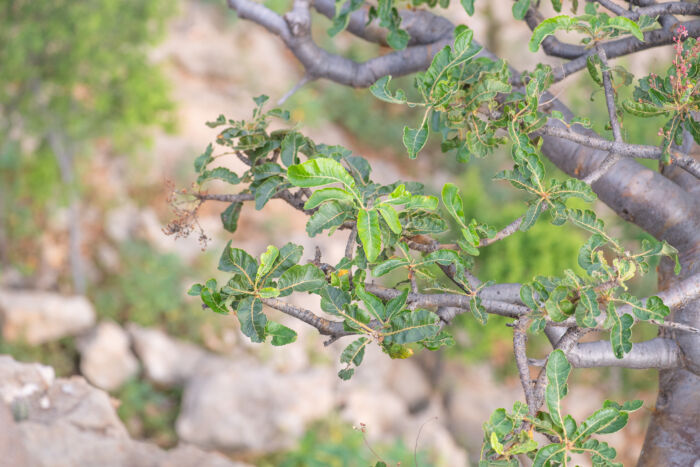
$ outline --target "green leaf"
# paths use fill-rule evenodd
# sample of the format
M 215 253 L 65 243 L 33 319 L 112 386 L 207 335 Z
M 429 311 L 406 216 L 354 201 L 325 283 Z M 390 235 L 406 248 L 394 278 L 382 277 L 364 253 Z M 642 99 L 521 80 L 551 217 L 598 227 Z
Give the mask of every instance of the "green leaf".
M 638 24 L 628 18 L 621 16 L 615 16 L 617 17 L 610 18 L 608 22 L 608 26 L 612 26 L 616 29 L 628 32 L 640 41 L 644 43 L 644 37 L 642 32 Z
M 569 292 L 568 288 L 563 286 L 558 286 L 551 292 L 549 297 L 545 302 L 545 308 L 553 321 L 561 322 L 568 318 L 572 313 L 574 308 L 571 302 L 566 299 Z
M 457 221 L 460 226 L 465 226 L 464 219 L 463 204 L 462 199 L 459 193 L 459 189 L 452 183 L 448 183 L 444 185 L 441 195 L 443 203 L 452 217 Z
M 627 401 L 621 405 L 615 401 L 606 400 L 603 405 L 605 407 L 614 407 L 621 411 L 630 412 L 637 410 L 643 406 L 643 400 L 637 400 Z
M 369 88 L 371 93 L 376 97 L 386 102 L 397 104 L 406 104 L 406 99 L 405 92 L 399 88 L 396 92 L 396 94 L 392 94 L 388 87 L 391 80 L 391 76 L 384 76 L 378 80 Z
M 561 401 L 566 395 L 568 391 L 567 384 L 567 380 L 572 368 L 562 351 L 558 349 L 552 352 L 548 359 L 546 367 L 546 374 L 548 382 L 545 394 L 545 399 L 553 422 L 558 426 L 563 427 L 563 418 L 561 412 Z
M 624 110 L 633 115 L 640 117 L 646 118 L 653 117 L 659 115 L 665 115 L 669 110 L 663 107 L 658 107 L 652 103 L 635 101 L 630 100 L 622 101 L 622 106 Z
M 640 299 L 628 293 L 621 293 L 619 297 L 614 300 L 623 303 L 632 307 L 632 311 L 636 317 L 640 320 L 646 321 L 651 319 L 662 320 L 670 313 L 670 310 L 659 297 L 653 296 L 648 299 L 644 305 Z
M 363 0 L 352 0 L 348 2 L 336 2 L 336 13 L 331 26 L 327 31 L 328 35 L 332 37 L 334 36 L 346 28 L 350 18 L 350 14 L 360 8 L 364 2 Z M 338 5 L 342 5 L 341 9 L 338 12 Z
M 267 321 L 265 329 L 268 336 L 272 336 L 271 344 L 274 346 L 283 346 L 295 342 L 297 338 L 297 333 L 293 330 L 281 324 L 271 321 Z
M 632 348 L 631 335 L 631 327 L 634 320 L 629 314 L 625 314 L 620 317 L 615 310 L 609 310 L 608 315 L 613 324 L 610 330 L 610 336 L 611 342 L 615 356 L 619 359 L 623 358 L 624 354 L 629 352 Z
M 534 29 L 533 34 L 529 42 L 529 48 L 531 52 L 536 52 L 544 39 L 548 36 L 554 34 L 555 31 L 561 29 L 569 29 L 576 23 L 575 19 L 565 15 L 562 15 L 551 18 L 549 18 L 543 21 Z
M 407 126 L 404 127 L 403 136 L 403 145 L 407 148 L 410 159 L 415 159 L 420 151 L 426 144 L 429 132 L 427 122 L 427 120 L 420 128 L 414 129 Z
M 402 228 L 399 218 L 398 214 L 394 208 L 390 206 L 386 205 L 379 205 L 377 208 L 391 230 L 396 234 L 401 234 Z
M 228 314 L 228 311 L 225 306 L 216 299 L 216 292 L 206 287 L 201 290 L 200 296 L 203 302 L 213 311 L 220 314 Z
M 212 155 L 213 151 L 213 145 L 209 144 L 204 152 L 194 160 L 194 168 L 197 173 L 200 173 L 213 159 Z
M 524 232 L 530 229 L 535 223 L 539 217 L 542 211 L 543 202 L 541 198 L 534 203 L 529 206 L 523 217 L 523 220 L 519 226 L 519 230 Z
M 260 261 L 260 265 L 257 271 L 256 276 L 256 282 L 265 275 L 269 272 L 273 265 L 279 255 L 279 250 L 274 246 L 270 245 L 267 249 L 261 256 Z
M 574 225 L 598 235 L 605 240 L 618 250 L 620 250 L 620 246 L 604 231 L 604 224 L 602 220 L 598 219 L 595 213 L 590 210 L 585 210 L 569 209 L 569 221 Z
M 348 345 L 342 352 L 340 358 L 341 363 L 351 364 L 355 366 L 359 366 L 363 359 L 366 347 L 370 340 L 366 337 L 361 337 Z
M 349 167 L 351 174 L 359 183 L 369 183 L 370 179 L 369 178 L 371 171 L 371 167 L 368 161 L 364 158 L 360 156 L 345 156 L 344 159 L 347 163 Z
M 407 300 L 408 294 L 408 290 L 404 290 L 403 292 L 387 302 L 385 309 L 386 311 L 386 318 L 390 319 L 394 316 L 403 311 Z
M 227 209 L 222 212 L 220 216 L 224 229 L 228 231 L 234 233 L 237 229 L 237 225 L 243 204 L 242 202 L 234 202 L 228 206 Z
M 300 134 L 296 132 L 289 132 L 281 142 L 280 151 L 280 157 L 282 162 L 286 167 L 290 167 L 296 163 L 297 163 L 298 159 L 297 155 L 299 150 L 305 143 L 305 138 Z
M 475 297 L 470 300 L 470 311 L 480 324 L 484 325 L 487 323 L 488 315 L 485 309 L 481 303 L 481 297 Z
M 353 201 L 353 196 L 345 190 L 338 188 L 325 188 L 314 191 L 303 207 L 308 210 L 315 208 L 325 202 L 334 200 L 339 201 Z
M 280 294 L 280 290 L 274 287 L 265 287 L 260 289 L 259 288 L 258 293 L 260 298 L 273 298 L 278 297 Z
M 390 324 L 391 330 L 382 332 L 385 343 L 392 343 L 403 344 L 415 342 L 435 336 L 439 330 L 437 315 L 426 310 L 419 309 L 414 311 L 409 311 L 396 315 L 391 319 Z
M 602 65 L 599 57 L 595 55 L 590 55 L 587 59 L 587 69 L 591 77 L 595 83 L 599 86 L 603 86 L 603 83 L 601 73 L 599 69 Z
M 321 298 L 321 309 L 325 312 L 337 316 L 341 316 L 345 314 L 344 307 L 351 302 L 351 297 L 348 293 L 338 288 L 327 285 L 320 291 Z
M 325 230 L 334 228 L 342 225 L 345 220 L 350 217 L 351 212 L 348 206 L 335 201 L 329 201 L 329 202 L 322 204 L 319 208 L 309 219 L 307 223 L 306 230 L 309 236 L 312 237 Z
M 262 183 L 255 188 L 255 206 L 256 210 L 261 210 L 264 206 L 277 192 L 280 186 L 285 181 L 280 177 L 275 176 L 275 177 L 268 178 Z
M 490 443 L 491 447 L 497 454 L 502 455 L 504 454 L 504 446 L 499 442 L 497 434 L 494 432 L 492 432 L 490 438 Z
M 211 170 L 205 170 L 198 178 L 196 182 L 200 184 L 207 180 L 214 179 L 219 179 L 234 185 L 240 183 L 240 179 L 237 174 L 228 169 L 224 167 L 217 167 Z
M 289 295 L 292 291 L 301 292 L 315 291 L 322 288 L 326 283 L 325 275 L 321 270 L 314 265 L 310 264 L 304 265 L 294 265 L 284 272 L 279 279 L 277 287 L 280 291 L 280 296 L 284 296 Z
M 696 143 L 700 144 L 700 122 L 697 122 L 691 115 L 685 121 L 685 128 L 689 131 Z
M 381 252 L 381 234 L 378 214 L 376 210 L 361 209 L 358 214 L 357 225 L 358 235 L 363 246 L 365 254 L 369 262 L 374 262 Z
M 462 6 L 468 15 L 471 16 L 474 14 L 474 0 L 460 0 Z
M 410 39 L 410 35 L 404 30 L 399 29 L 390 31 L 386 38 L 388 45 L 394 49 L 399 50 L 404 49 L 407 45 Z
M 597 197 L 590 186 L 581 180 L 570 178 L 561 183 L 549 189 L 550 197 L 556 196 L 559 201 L 565 201 L 573 197 L 579 198 L 587 202 L 593 202 Z
M 539 308 L 536 290 L 530 285 L 525 284 L 521 287 L 519 295 L 523 303 L 529 308 L 534 311 L 537 311 Z
M 580 426 L 577 430 L 573 442 L 582 442 L 595 433 L 599 433 L 603 434 L 618 431 L 626 424 L 628 416 L 627 413 L 620 413 L 616 408 L 610 407 L 606 407 L 597 411 L 582 422 Z
M 258 266 L 256 260 L 246 252 L 243 250 L 231 247 L 231 241 L 229 241 L 224 250 L 220 259 L 218 269 L 222 271 L 242 275 L 249 284 L 254 284 L 253 278 L 256 276 Z
M 364 288 L 358 287 L 355 292 L 358 298 L 360 298 L 364 304 L 366 309 L 373 317 L 373 318 L 383 322 L 385 321 L 387 316 L 384 304 L 379 298 L 374 295 L 370 293 L 365 291 Z
M 444 331 L 440 331 L 436 336 L 422 340 L 420 343 L 422 345 L 427 349 L 433 351 L 439 350 L 442 346 L 450 347 L 455 345 L 455 341 L 453 337 Z
M 200 284 L 196 283 L 191 286 L 187 293 L 188 295 L 193 296 L 200 296 L 200 294 L 203 288 L 202 284 Z
M 386 260 L 380 263 L 372 269 L 372 275 L 375 277 L 379 277 L 384 275 L 398 268 L 407 266 L 409 264 L 407 260 L 400 258 L 394 258 Z
M 257 297 L 248 296 L 240 301 L 237 308 L 237 314 L 243 334 L 249 337 L 251 341 L 259 343 L 264 341 L 266 336 L 265 332 L 266 328 L 267 319 L 265 315 L 262 311 L 262 303 Z
M 339 162 L 329 158 L 315 158 L 300 164 L 290 166 L 287 172 L 289 181 L 296 186 L 303 187 L 313 187 L 325 185 L 333 183 L 341 183 L 347 188 L 351 188 L 355 186 L 355 182 L 353 178 Z
M 622 467 L 622 464 L 612 462 L 616 456 L 616 450 L 608 445 L 604 442 L 601 442 L 595 439 L 588 439 L 581 447 L 587 451 L 591 455 L 594 466 L 599 466 Z
M 255 181 L 260 181 L 279 175 L 283 173 L 283 169 L 277 163 L 267 162 L 260 165 L 256 165 L 252 171 Z
M 561 460 L 566 454 L 566 446 L 559 444 L 550 444 L 539 449 L 533 461 L 533 467 L 543 467 L 552 465 L 559 465 L 557 462 Z
M 525 16 L 530 5 L 530 0 L 518 0 L 513 4 L 512 11 L 513 15 L 515 19 L 520 20 L 524 19 Z
M 221 113 L 215 121 L 205 122 L 207 123 L 205 123 L 208 127 L 213 128 L 226 124 L 226 117 L 222 114 Z
M 282 275 L 283 272 L 299 262 L 303 253 L 303 247 L 299 245 L 296 245 L 290 242 L 286 244 L 279 250 L 279 254 L 270 269 L 266 274 L 270 278 L 275 279 Z
M 338 372 L 338 376 L 343 380 L 348 380 L 352 377 L 354 373 L 354 369 L 352 368 L 347 368 L 343 369 Z

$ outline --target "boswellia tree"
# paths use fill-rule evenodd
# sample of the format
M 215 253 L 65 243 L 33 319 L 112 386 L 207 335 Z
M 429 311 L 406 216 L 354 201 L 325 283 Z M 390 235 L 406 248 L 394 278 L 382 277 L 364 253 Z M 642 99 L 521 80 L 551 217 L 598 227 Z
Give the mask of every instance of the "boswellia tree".
M 700 123 L 694 119 L 699 105 L 700 5 L 690 1 L 656 3 L 652 0 L 570 2 L 517 0 L 512 7 L 513 15 L 533 30 L 528 49 L 563 59 L 556 68 L 540 64 L 518 71 L 479 45 L 471 30 L 431 11 L 450 0 L 425 2 L 296 0 L 284 17 L 252 0 L 229 0 L 228 4 L 242 18 L 253 21 L 279 37 L 306 69 L 304 81 L 325 78 L 347 86 L 366 87 L 379 99 L 400 106 L 423 109 L 422 120 L 404 128 L 403 141 L 409 158 L 417 158 L 429 138 L 440 139 L 442 149 L 466 164 L 505 145 L 512 158 L 511 168 L 495 175 L 528 195 L 521 215 L 505 226 L 492 226 L 465 217 L 463 200 L 455 184 L 444 184 L 439 197 L 426 195 L 420 183 L 397 181 L 387 186 L 372 181 L 370 163 L 342 147 L 319 144 L 295 130 L 267 131 L 271 118 L 290 119 L 286 110 L 265 110 L 266 96 L 258 97 L 251 120 L 234 121 L 222 116 L 207 125 L 221 129 L 214 144 L 195 160 L 197 186 L 180 199 L 192 203 L 169 228 L 180 235 L 193 227 L 198 207 L 209 200 L 229 203 L 221 215 L 225 230 L 235 231 L 243 203 L 250 202 L 259 210 L 273 197 L 308 215 L 307 231 L 310 237 L 326 231 L 348 237 L 344 258 L 336 264 L 327 264 L 319 251 L 311 261 L 301 265 L 302 247 L 292 244 L 270 246 L 258 259 L 228 243 L 218 265 L 231 276 L 224 285 L 210 280 L 189 290 L 215 312 L 236 314 L 243 333 L 253 341 L 282 345 L 295 341 L 296 332 L 265 317 L 264 304 L 303 321 L 333 341 L 346 340 L 339 378 L 351 378 L 369 345 L 377 345 L 392 358 L 406 358 L 420 347 L 432 350 L 453 344 L 449 324 L 458 313 L 469 313 L 486 327 L 490 313 L 512 318 L 513 351 L 526 401 L 494 412 L 485 423 L 481 465 L 517 465 L 531 462 L 537 466 L 568 465 L 571 454 L 587 454 L 594 465 L 615 465 L 616 454 L 603 435 L 620 430 L 642 401 L 606 402 L 582 421 L 562 412 L 561 401 L 567 394 L 567 379 L 573 368 L 617 367 L 659 370 L 659 393 L 639 464 L 691 466 L 700 458 L 700 165 L 689 153 L 694 142 L 700 142 Z M 581 275 L 572 267 L 553 277 L 522 277 L 522 283 L 501 284 L 483 280 L 472 273 L 480 251 L 532 226 L 542 215 L 556 225 L 570 224 L 590 233 L 578 256 Z M 604 97 L 611 137 L 601 136 L 548 91 L 552 84 L 580 71 L 588 73 Z M 331 37 L 344 29 L 361 39 L 395 49 L 361 64 L 328 52 L 316 45 L 311 35 L 311 9 L 332 19 Z M 625 220 L 639 226 L 653 236 L 630 251 L 611 235 L 592 209 L 574 209 L 572 197 L 590 203 L 598 198 Z M 633 77 L 621 67 L 609 64 L 612 58 L 671 43 L 675 48 L 664 74 Z M 621 120 L 651 117 L 663 117 L 658 147 L 626 142 Z M 632 296 L 626 284 L 636 276 L 645 274 L 653 257 L 663 257 L 659 266 L 659 293 L 645 297 Z M 526 345 L 529 334 L 545 333 L 553 348 L 544 361 L 528 360 Z M 632 344 L 631 328 L 642 321 L 658 326 L 658 337 Z M 320 309 L 306 309 L 284 300 L 294 292 L 320 295 Z M 391 84 L 391 77 L 415 73 L 416 99 Z M 204 187 L 213 178 L 241 187 L 233 194 L 209 194 Z M 249 169 L 238 174 L 211 162 L 219 157 L 238 157 Z M 548 178 L 541 158 L 547 158 L 571 178 Z M 584 335 L 607 330 L 610 339 L 580 341 Z M 649 169 L 634 159 L 658 159 L 658 170 Z M 633 98 L 623 99 L 620 87 L 633 86 Z M 469 15 L 474 14 L 474 0 L 460 1 Z M 392 271 L 393 282 L 378 280 Z M 544 17 L 545 6 L 557 16 Z

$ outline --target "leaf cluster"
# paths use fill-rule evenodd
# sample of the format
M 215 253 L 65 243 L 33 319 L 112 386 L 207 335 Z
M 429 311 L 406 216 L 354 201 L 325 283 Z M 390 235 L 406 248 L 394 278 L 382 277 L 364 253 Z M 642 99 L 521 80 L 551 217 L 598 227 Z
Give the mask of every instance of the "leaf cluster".
M 579 423 L 570 415 L 564 415 L 562 409 L 562 401 L 568 392 L 567 380 L 572 368 L 561 350 L 556 350 L 550 354 L 546 367 L 547 385 L 545 391 L 545 400 L 548 411 L 540 411 L 534 416 L 530 415 L 528 406 L 520 402 L 515 403 L 511 413 L 502 408 L 496 410 L 484 425 L 484 442 L 479 466 L 516 466 L 521 465 L 515 455 L 526 454 L 536 467 L 568 465 L 571 459 L 570 454 L 584 454 L 590 456 L 593 466 L 622 466 L 615 462 L 616 450 L 593 436 L 617 432 L 627 424 L 629 414 L 642 406 L 642 401 L 638 400 L 627 402 L 621 405 L 615 402 L 606 400 L 601 408 Z M 541 445 L 533 438 L 533 431 L 544 434 L 552 442 Z

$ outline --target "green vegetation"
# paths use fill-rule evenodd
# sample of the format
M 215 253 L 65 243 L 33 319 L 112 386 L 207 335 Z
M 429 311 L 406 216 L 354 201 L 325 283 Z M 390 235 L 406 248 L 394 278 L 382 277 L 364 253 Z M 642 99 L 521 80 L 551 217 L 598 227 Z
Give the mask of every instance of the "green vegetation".
M 347 424 L 334 416 L 326 420 L 318 422 L 309 429 L 295 449 L 266 457 L 257 461 L 258 467 L 364 467 L 382 459 L 388 465 L 418 465 L 441 465 L 439 453 L 430 453 L 420 449 L 416 452 L 399 440 L 391 444 L 369 442 L 363 427 L 352 428 Z

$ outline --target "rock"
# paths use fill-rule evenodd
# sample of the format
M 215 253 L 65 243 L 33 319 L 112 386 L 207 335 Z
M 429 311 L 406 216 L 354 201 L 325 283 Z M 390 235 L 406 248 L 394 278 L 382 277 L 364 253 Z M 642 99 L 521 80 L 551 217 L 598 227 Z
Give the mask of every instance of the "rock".
M 14 422 L 14 418 L 9 406 L 8 406 L 0 399 L 0 427 L 2 427 L 0 434 L 0 464 L 10 466 L 25 466 L 28 464 L 26 451 L 21 441 L 21 433 Z
M 447 425 L 461 446 L 465 446 L 471 454 L 480 453 L 483 438 L 482 424 L 488 420 L 494 410 L 501 407 L 510 410 L 516 400 L 523 400 L 523 394 L 519 383 L 507 384 L 496 382 L 491 368 L 486 366 L 477 367 L 460 365 L 449 361 L 443 373 L 449 377 L 444 381 L 445 387 L 449 388 L 446 399 Z
M 0 403 L 0 418 L 2 422 L 0 433 L 0 465 L 47 467 L 97 466 L 104 467 L 184 467 L 193 465 L 219 467 L 243 467 L 216 453 L 208 453 L 191 446 L 182 446 L 170 451 L 164 451 L 153 445 L 131 440 L 119 418 L 107 393 L 91 386 L 81 377 L 53 380 L 53 370 L 41 365 L 20 363 L 7 356 L 0 356 L 0 393 L 7 406 Z M 8 415 L 7 404 L 13 408 L 14 417 Z M 6 459 L 21 459 L 19 463 L 6 463 Z
M 206 360 L 185 387 L 180 415 L 175 426 L 180 439 L 202 447 L 249 453 L 271 452 L 292 447 L 303 434 L 311 421 L 326 416 L 334 406 L 333 388 L 335 375 L 330 371 L 316 369 L 280 374 L 248 357 L 229 359 L 211 357 Z
M 431 385 L 423 371 L 416 362 L 410 359 L 402 360 L 397 359 L 391 361 L 390 373 L 387 380 L 390 389 L 402 399 L 406 403 L 410 410 L 414 410 L 424 405 L 431 395 Z M 388 356 L 384 355 L 382 356 L 388 359 Z
M 112 322 L 102 322 L 87 336 L 79 340 L 78 347 L 81 355 L 80 366 L 80 371 L 91 383 L 100 388 L 109 391 L 117 389 L 138 372 L 138 361 L 131 351 L 129 338 L 126 332 L 118 325 Z
M 127 329 L 132 339 L 135 351 L 142 363 L 147 377 L 156 384 L 167 387 L 185 383 L 196 370 L 200 360 L 208 353 L 192 344 L 172 338 L 160 330 L 144 328 L 132 323 L 127 325 Z
M 0 320 L 2 324 L 2 337 L 9 341 L 24 340 L 27 344 L 35 345 L 68 336 L 80 334 L 94 325 L 95 321 L 95 312 L 90 302 L 84 296 L 65 296 L 53 293 L 34 291 L 22 291 L 0 290 Z
M 367 425 L 373 439 L 381 439 L 394 438 L 402 432 L 404 424 L 409 415 L 407 408 L 400 397 L 385 389 L 365 388 L 358 386 L 348 391 L 343 400 L 343 409 L 340 415 L 358 428 L 361 424 Z
M 124 203 L 109 211 L 106 215 L 104 223 L 105 232 L 110 239 L 117 243 L 122 243 L 128 240 L 134 235 L 138 225 L 138 209 L 134 204 L 130 203 Z

